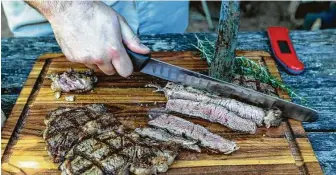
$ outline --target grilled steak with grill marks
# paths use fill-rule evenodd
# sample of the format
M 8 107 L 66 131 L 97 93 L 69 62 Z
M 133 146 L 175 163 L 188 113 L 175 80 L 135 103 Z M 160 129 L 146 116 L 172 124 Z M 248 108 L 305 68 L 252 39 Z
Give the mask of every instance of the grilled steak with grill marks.
M 218 135 L 212 133 L 202 126 L 193 123 L 178 117 L 172 115 L 164 114 L 163 114 L 148 122 L 148 124 L 154 127 L 164 129 L 175 135 L 181 136 L 182 137 L 184 136 L 191 139 L 196 140 L 198 141 L 200 145 L 206 148 L 208 148 L 212 150 L 221 152 L 225 154 L 228 154 L 240 148 L 235 144 L 235 142 L 227 140 L 223 138 Z
M 63 160 L 65 155 L 74 144 L 79 140 L 81 135 L 84 135 L 83 128 L 80 126 L 84 126 L 88 122 L 96 119 L 102 116 L 107 110 L 105 106 L 101 105 L 90 105 L 90 106 L 79 108 L 67 108 L 61 107 L 51 112 L 47 115 L 45 119 L 45 123 L 47 126 L 43 133 L 43 137 L 47 143 L 47 148 L 55 163 L 59 162 Z M 113 122 L 116 120 L 111 116 L 109 122 Z
M 89 106 L 78 108 L 60 108 L 53 111 L 46 117 L 45 121 L 47 127 L 44 133 L 44 139 L 46 140 L 48 150 L 55 162 L 60 162 L 61 166 L 62 174 L 126 174 L 130 172 L 134 174 L 155 174 L 158 172 L 164 172 L 168 170 L 168 166 L 173 162 L 178 153 L 179 146 L 172 142 L 160 142 L 147 138 L 141 138 L 136 132 L 125 127 L 115 118 L 109 113 L 104 105 L 87 105 Z
M 174 144 L 168 143 L 166 145 L 162 143 L 156 143 L 153 141 L 147 141 L 142 139 L 135 132 L 125 132 L 121 133 L 112 128 L 108 128 L 103 130 L 95 135 L 81 141 L 74 145 L 67 155 L 65 160 L 61 166 L 61 169 L 68 174 L 82 174 L 93 169 L 97 172 L 105 174 L 123 174 L 128 171 L 129 171 L 135 174 L 155 174 L 158 172 L 164 172 L 168 170 L 168 167 L 173 161 L 177 155 L 177 148 Z M 78 162 L 84 162 L 79 165 Z

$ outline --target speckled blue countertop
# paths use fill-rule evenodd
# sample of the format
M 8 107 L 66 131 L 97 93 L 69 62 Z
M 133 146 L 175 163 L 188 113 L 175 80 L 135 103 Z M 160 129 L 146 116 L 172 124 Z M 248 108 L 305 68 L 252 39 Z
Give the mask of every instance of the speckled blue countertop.
M 304 31 L 292 31 L 290 35 L 298 56 L 305 65 L 305 72 L 299 76 L 293 76 L 286 74 L 280 67 L 281 75 L 286 84 L 294 88 L 298 94 L 305 97 L 309 102 L 309 106 L 315 109 L 319 112 L 319 120 L 313 123 L 304 123 L 304 127 L 307 133 L 323 169 L 325 174 L 336 174 L 336 29 L 325 30 L 312 32 Z M 9 114 L 20 92 L 37 57 L 48 52 L 60 52 L 60 49 L 53 37 L 40 37 L 38 38 L 7 38 L 1 40 L 1 94 L 1 107 L 5 114 Z M 148 46 L 154 51 L 171 51 L 194 50 L 193 44 L 196 44 L 196 40 L 195 35 L 200 38 L 216 39 L 216 34 L 202 33 L 195 34 L 191 33 L 187 34 L 178 34 L 148 35 L 140 37 L 144 44 Z M 241 32 L 238 38 L 238 50 L 262 50 L 270 52 L 269 42 L 265 32 Z

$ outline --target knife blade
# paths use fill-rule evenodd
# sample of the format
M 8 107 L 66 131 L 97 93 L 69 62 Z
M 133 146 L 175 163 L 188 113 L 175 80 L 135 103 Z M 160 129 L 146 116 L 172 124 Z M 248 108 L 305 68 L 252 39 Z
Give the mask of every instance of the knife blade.
M 269 109 L 276 107 L 280 109 L 283 113 L 283 116 L 301 121 L 310 122 L 318 120 L 318 115 L 317 111 L 307 107 L 297 104 L 272 96 L 261 93 L 254 90 L 236 85 L 231 83 L 216 79 L 206 75 L 179 67 L 168 63 L 151 58 L 151 54 L 140 54 L 133 52 L 126 47 L 126 50 L 130 57 L 133 63 L 134 70 L 150 75 L 170 81 L 205 90 L 227 98 L 232 98 L 264 108 Z

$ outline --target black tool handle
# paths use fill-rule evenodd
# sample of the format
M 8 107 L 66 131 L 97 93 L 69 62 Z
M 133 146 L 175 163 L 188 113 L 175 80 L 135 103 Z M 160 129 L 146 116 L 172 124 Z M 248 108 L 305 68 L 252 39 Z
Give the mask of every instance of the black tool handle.
M 127 48 L 126 44 L 125 46 L 126 52 L 127 52 L 133 64 L 134 70 L 134 71 L 138 72 L 138 71 L 142 70 L 142 68 L 146 65 L 149 60 L 150 60 L 151 56 L 150 54 L 142 54 L 136 53 Z

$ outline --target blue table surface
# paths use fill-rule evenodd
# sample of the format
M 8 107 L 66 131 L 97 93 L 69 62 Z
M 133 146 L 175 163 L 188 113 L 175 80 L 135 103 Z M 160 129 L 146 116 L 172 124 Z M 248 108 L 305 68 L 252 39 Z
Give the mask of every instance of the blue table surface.
M 315 109 L 319 112 L 319 120 L 313 123 L 304 123 L 304 127 L 315 152 L 325 174 L 336 174 L 336 74 L 336 29 L 328 29 L 330 30 L 312 31 L 291 31 L 290 36 L 297 54 L 300 59 L 305 65 L 305 72 L 299 76 L 293 76 L 286 73 L 279 67 L 282 77 L 285 83 L 295 89 L 298 94 L 305 97 L 309 102 L 309 106 Z M 56 52 L 62 52 L 53 37 L 39 37 L 37 38 L 6 38 L 1 40 L 1 107 L 5 114 L 9 114 L 20 92 L 37 57 L 45 53 Z M 201 39 L 207 38 L 214 41 L 217 37 L 215 33 L 187 33 L 185 34 L 172 34 L 150 35 L 140 36 L 143 43 L 148 46 L 154 51 L 174 51 L 195 50 L 194 45 L 197 43 L 196 36 Z M 269 42 L 265 32 L 240 32 L 238 38 L 238 50 L 262 50 L 270 52 Z M 298 103 L 298 98 L 293 100 Z

